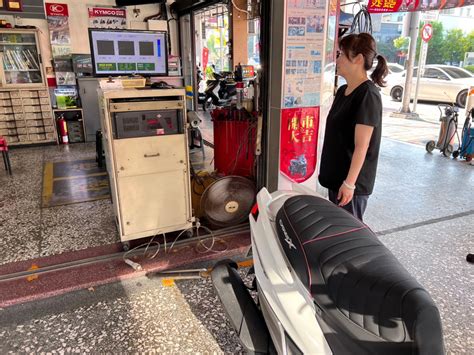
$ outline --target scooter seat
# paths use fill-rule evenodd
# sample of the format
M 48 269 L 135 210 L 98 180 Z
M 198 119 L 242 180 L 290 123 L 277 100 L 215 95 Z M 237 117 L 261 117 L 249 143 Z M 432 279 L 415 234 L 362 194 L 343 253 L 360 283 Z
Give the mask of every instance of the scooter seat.
M 352 354 L 444 354 L 444 348 L 441 322 L 438 310 L 427 291 L 413 278 L 367 226 L 347 212 L 325 199 L 307 195 L 298 195 L 288 199 L 277 213 L 276 224 L 279 239 L 288 260 L 298 277 L 311 294 L 317 307 L 317 315 L 319 321 L 327 326 L 327 341 L 332 348 L 347 349 Z

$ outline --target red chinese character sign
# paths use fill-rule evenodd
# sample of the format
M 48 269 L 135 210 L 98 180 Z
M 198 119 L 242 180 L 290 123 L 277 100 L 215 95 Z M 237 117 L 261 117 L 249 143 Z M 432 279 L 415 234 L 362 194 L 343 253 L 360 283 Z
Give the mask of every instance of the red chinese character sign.
M 473 0 L 369 0 L 368 5 L 368 11 L 371 13 L 396 12 L 422 11 L 435 10 L 439 10 L 472 5 L 474 2 Z
M 314 174 L 316 167 L 318 129 L 319 125 L 319 107 L 310 107 L 306 108 L 298 108 L 282 109 L 280 141 L 280 172 L 293 182 L 301 183 L 307 180 Z

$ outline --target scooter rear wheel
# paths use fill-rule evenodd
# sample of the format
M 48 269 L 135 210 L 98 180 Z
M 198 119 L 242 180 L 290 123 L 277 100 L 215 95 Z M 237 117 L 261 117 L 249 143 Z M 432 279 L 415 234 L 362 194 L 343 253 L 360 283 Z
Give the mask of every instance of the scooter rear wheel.
M 430 153 L 434 150 L 436 146 L 436 142 L 432 140 L 430 141 L 428 141 L 426 145 L 426 151 Z

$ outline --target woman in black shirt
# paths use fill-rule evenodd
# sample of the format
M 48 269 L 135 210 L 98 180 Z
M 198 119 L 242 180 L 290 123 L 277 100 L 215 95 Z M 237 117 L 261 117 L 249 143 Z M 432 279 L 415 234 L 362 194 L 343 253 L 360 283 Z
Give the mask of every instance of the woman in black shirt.
M 329 199 L 362 220 L 367 204 L 368 196 L 372 193 L 375 180 L 381 137 L 382 104 L 379 89 L 374 85 L 384 86 L 384 78 L 388 72 L 386 60 L 383 56 L 377 54 L 375 41 L 371 35 L 367 33 L 347 35 L 340 40 L 336 63 L 338 75 L 344 77 L 347 83 L 339 88 L 328 116 L 322 153 L 319 180 L 321 185 L 329 189 Z M 371 69 L 375 58 L 378 62 L 370 81 L 367 76 L 367 70 Z

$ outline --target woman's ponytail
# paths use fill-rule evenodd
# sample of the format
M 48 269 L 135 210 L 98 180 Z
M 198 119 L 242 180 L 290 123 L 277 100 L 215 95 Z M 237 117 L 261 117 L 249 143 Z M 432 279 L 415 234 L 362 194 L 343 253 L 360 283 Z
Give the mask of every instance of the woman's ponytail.
M 377 59 L 377 64 L 375 69 L 370 76 L 370 77 L 374 83 L 381 87 L 384 87 L 386 83 L 384 79 L 387 76 L 388 72 L 388 68 L 386 59 L 381 55 L 377 54 L 375 58 Z

